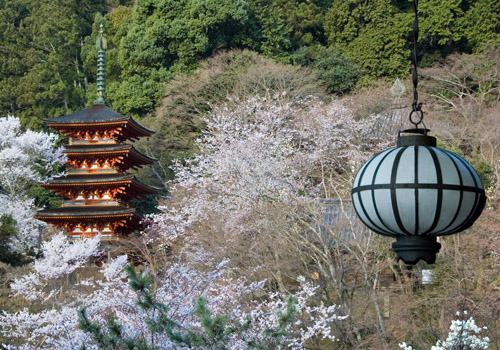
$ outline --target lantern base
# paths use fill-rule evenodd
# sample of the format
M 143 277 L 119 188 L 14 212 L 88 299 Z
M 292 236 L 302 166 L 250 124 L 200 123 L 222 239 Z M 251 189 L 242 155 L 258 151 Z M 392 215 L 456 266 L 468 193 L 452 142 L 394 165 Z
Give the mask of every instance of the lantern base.
M 414 265 L 421 259 L 429 264 L 435 263 L 437 252 L 441 249 L 441 244 L 437 242 L 437 236 L 398 236 L 396 241 L 392 245 L 392 250 L 397 253 L 396 259 L 397 261 L 402 260 L 407 264 Z

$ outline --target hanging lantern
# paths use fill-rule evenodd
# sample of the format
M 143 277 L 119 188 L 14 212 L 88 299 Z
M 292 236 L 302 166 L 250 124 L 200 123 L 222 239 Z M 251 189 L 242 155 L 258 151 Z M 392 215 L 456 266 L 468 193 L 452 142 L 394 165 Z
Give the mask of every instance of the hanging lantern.
M 486 199 L 483 185 L 477 173 L 464 159 L 453 153 L 436 147 L 436 141 L 434 137 L 418 133 L 422 129 L 415 129 L 404 135 L 399 135 L 397 147 L 379 153 L 366 162 L 356 175 L 352 190 L 353 205 L 361 221 L 373 231 L 382 235 L 396 237 L 396 241 L 392 246 L 398 258 L 409 264 L 414 264 L 421 259 L 430 264 L 435 262 L 436 254 L 441 248 L 435 236 L 448 235 L 462 231 L 470 227 L 479 216 L 484 208 Z
M 392 247 L 397 255 L 396 260 L 402 259 L 406 264 L 415 264 L 421 259 L 430 264 L 434 263 L 441 246 L 436 237 L 457 233 L 470 227 L 480 215 L 485 206 L 486 198 L 482 182 L 476 171 L 466 161 L 456 154 L 436 147 L 436 139 L 428 134 L 428 130 L 423 123 L 422 103 L 418 103 L 417 47 L 418 32 L 417 1 L 414 0 L 415 17 L 413 29 L 414 44 L 413 59 L 413 74 L 414 98 L 409 118 L 415 128 L 404 131 L 398 135 L 397 147 L 376 154 L 363 165 L 355 177 L 352 190 L 353 205 L 361 221 L 373 231 L 379 234 L 397 238 Z M 421 123 L 424 128 L 418 128 Z

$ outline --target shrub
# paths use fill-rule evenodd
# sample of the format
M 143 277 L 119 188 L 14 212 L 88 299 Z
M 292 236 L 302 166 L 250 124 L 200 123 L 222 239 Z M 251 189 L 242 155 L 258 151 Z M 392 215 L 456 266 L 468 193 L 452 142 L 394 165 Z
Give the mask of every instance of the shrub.
M 326 87 L 329 92 L 337 94 L 342 94 L 351 91 L 355 86 L 360 76 L 361 72 L 359 66 L 355 65 L 341 50 L 334 46 L 327 47 L 322 47 L 315 53 L 313 65 L 314 69 L 320 80 L 324 82 Z

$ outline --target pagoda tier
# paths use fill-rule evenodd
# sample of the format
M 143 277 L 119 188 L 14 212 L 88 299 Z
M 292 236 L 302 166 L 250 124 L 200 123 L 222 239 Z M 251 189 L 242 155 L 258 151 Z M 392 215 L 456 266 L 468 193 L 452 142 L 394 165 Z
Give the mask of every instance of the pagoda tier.
M 64 201 L 63 206 L 88 205 L 94 205 L 98 204 L 107 205 L 116 205 L 121 203 L 125 203 L 134 198 L 141 198 L 147 195 L 151 195 L 156 193 L 156 191 L 143 184 L 132 175 L 118 174 L 94 174 L 90 175 L 69 175 L 56 179 L 49 183 L 40 183 L 41 186 L 48 189 L 56 194 L 67 198 L 70 201 Z
M 89 144 L 111 144 L 128 140 L 136 140 L 141 137 L 153 135 L 153 132 L 141 126 L 130 117 L 122 115 L 114 111 L 105 104 L 95 104 L 90 107 L 72 114 L 51 119 L 45 120 L 45 123 L 50 127 L 61 132 L 70 138 L 70 144 L 86 145 Z
M 105 206 L 98 205 L 94 206 L 84 206 L 66 207 L 39 211 L 35 218 L 64 229 L 68 232 L 69 239 L 77 239 L 91 237 L 101 233 L 101 239 L 106 240 L 117 240 L 119 236 L 141 228 L 141 217 L 135 213 L 135 209 L 122 206 Z
M 124 172 L 130 169 L 137 169 L 145 165 L 153 164 L 155 160 L 143 154 L 135 149 L 132 145 L 126 144 L 98 144 L 96 145 L 77 146 L 71 145 L 67 146 L 64 152 L 69 158 L 68 164 L 72 169 L 69 174 L 87 173 L 87 169 L 95 169 L 98 174 L 100 168 L 100 173 L 109 173 L 114 168 Z

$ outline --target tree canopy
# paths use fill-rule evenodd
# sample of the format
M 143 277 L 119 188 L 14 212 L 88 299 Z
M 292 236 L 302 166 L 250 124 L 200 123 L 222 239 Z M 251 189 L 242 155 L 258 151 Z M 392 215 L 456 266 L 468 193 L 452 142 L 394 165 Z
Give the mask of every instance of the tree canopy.
M 409 69 L 410 38 L 413 10 L 410 1 L 376 0 L 372 1 L 292 0 L 226 0 L 220 1 L 176 0 L 139 0 L 135 2 L 119 0 L 42 1 L 7 0 L 0 2 L 0 113 L 5 116 L 9 113 L 19 115 L 24 127 L 41 128 L 42 120 L 80 109 L 94 100 L 95 63 L 96 55 L 94 46 L 100 23 L 104 25 L 109 44 L 108 57 L 108 100 L 117 111 L 141 118 L 155 109 L 164 95 L 166 83 L 177 74 L 193 72 L 199 61 L 222 49 L 250 49 L 283 63 L 291 63 L 313 67 L 331 92 L 341 93 L 380 77 L 392 79 L 407 74 Z M 500 5 L 498 1 L 447 0 L 443 1 L 422 1 L 420 5 L 421 58 L 427 65 L 454 52 L 480 52 L 489 43 L 497 42 L 500 28 Z M 324 66 L 336 61 L 325 56 L 333 53 L 342 58 L 341 73 L 326 72 Z M 337 86 L 346 73 L 350 80 L 347 87 Z

